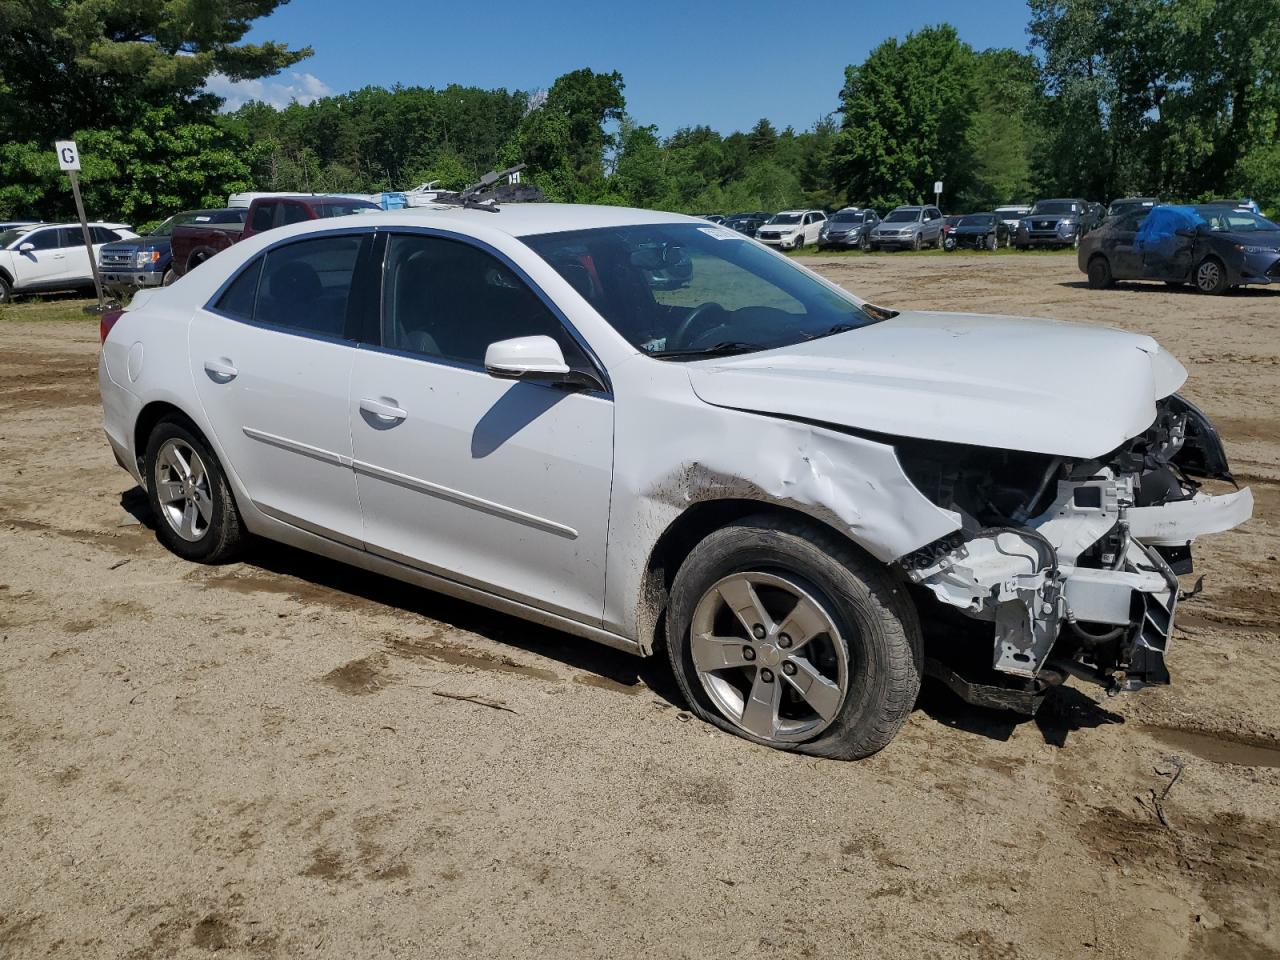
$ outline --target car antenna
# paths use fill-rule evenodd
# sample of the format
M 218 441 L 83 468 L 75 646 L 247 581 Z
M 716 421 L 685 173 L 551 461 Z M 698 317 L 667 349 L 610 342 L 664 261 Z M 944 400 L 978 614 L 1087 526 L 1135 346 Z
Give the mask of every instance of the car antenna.
M 479 181 L 455 193 L 442 194 L 436 197 L 435 202 L 444 204 L 461 206 L 466 209 L 484 210 L 490 212 L 501 212 L 495 198 L 483 200 L 477 199 L 480 194 L 502 180 L 526 169 L 526 164 L 522 163 L 501 171 L 491 171 L 483 175 Z

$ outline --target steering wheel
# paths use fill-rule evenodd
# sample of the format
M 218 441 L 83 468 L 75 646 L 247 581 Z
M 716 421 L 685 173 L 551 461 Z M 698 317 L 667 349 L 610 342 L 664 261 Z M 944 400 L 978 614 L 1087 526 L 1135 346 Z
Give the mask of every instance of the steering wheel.
M 727 314 L 727 310 L 717 302 L 709 301 L 701 304 L 693 309 L 681 322 L 675 331 L 668 339 L 666 349 L 681 349 L 688 346 L 689 334 L 695 324 L 706 319 L 709 315 L 713 315 L 717 311 L 722 314 Z

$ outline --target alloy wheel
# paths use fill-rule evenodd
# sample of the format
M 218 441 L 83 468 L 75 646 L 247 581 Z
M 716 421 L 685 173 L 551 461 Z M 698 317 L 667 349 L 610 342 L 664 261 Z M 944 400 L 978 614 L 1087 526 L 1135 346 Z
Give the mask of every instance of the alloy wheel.
M 169 438 L 160 448 L 156 456 L 153 482 L 164 519 L 175 533 L 188 542 L 198 542 L 208 533 L 213 515 L 213 502 L 208 471 L 202 459 L 190 444 L 179 438 Z
M 694 610 L 690 630 L 690 653 L 702 688 L 720 713 L 748 734 L 765 741 L 794 742 L 810 739 L 828 727 L 838 716 L 848 693 L 849 667 L 847 648 L 833 619 L 819 600 L 797 583 L 773 574 L 751 571 L 728 575 L 705 592 Z

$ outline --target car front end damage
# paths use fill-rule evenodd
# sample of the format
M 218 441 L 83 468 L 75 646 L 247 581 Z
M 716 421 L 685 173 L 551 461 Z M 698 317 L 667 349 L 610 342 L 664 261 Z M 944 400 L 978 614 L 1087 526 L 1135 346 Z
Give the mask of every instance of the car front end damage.
M 1103 685 L 1111 693 L 1170 682 L 1165 663 L 1181 588 L 1177 576 L 1191 572 L 1191 543 L 1199 536 L 1228 530 L 1251 517 L 1253 497 L 1247 488 L 1212 496 L 1200 489 L 1207 479 L 1234 484 L 1218 432 L 1196 407 L 1174 394 L 1159 402 L 1157 418 L 1148 430 L 1103 457 L 1088 460 L 907 439 L 895 445 L 905 473 L 931 502 L 962 517 L 962 528 L 896 561 L 917 591 L 922 618 L 949 638 L 969 636 L 978 641 L 978 658 L 965 660 L 955 644 L 937 644 L 926 668 L 970 701 L 1033 713 L 1047 689 L 1071 675 Z

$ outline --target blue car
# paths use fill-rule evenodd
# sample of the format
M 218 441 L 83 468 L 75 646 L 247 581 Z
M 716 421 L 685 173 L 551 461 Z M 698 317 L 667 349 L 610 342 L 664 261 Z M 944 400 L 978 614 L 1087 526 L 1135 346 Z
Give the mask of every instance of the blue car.
M 168 285 L 176 279 L 172 264 L 170 237 L 175 227 L 185 224 L 210 224 L 245 223 L 247 207 L 182 212 L 168 219 L 147 236 L 106 245 L 99 254 L 99 268 L 104 285 L 114 289 Z

